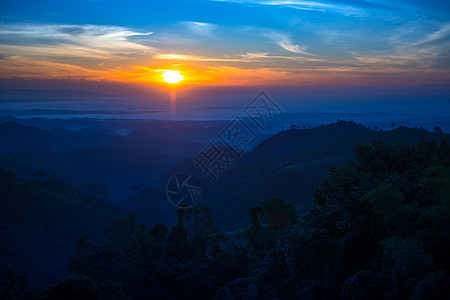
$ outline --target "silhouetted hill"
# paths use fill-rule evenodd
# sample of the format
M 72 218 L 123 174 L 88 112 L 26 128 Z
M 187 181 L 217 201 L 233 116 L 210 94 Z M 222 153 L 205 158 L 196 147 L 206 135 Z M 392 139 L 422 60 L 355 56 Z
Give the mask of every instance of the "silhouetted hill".
M 64 148 L 57 136 L 45 130 L 40 129 L 36 127 L 24 126 L 14 122 L 6 122 L 1 124 L 0 125 L 0 153 L 13 152 L 13 153 L 20 152 L 32 149 L 41 149 L 55 151 L 60 150 Z
M 179 140 L 170 135 L 162 136 L 154 132 L 153 128 L 135 130 L 125 136 L 120 135 L 113 127 L 95 123 L 91 126 L 82 128 L 78 130 L 70 130 L 62 128 L 54 128 L 50 130 L 46 130 L 32 126 L 27 126 L 12 122 L 6 122 L 0 125 L 0 165 L 15 171 L 20 178 L 31 178 L 36 171 L 43 170 L 48 173 L 55 173 L 66 180 L 78 183 L 93 181 L 102 183 L 109 186 L 114 199 L 124 198 L 130 192 L 128 188 L 132 185 L 147 186 L 152 178 L 166 169 L 179 159 L 193 155 L 203 147 L 201 143 L 189 140 L 191 134 L 195 140 L 206 140 L 205 134 L 210 136 L 213 129 L 199 127 L 194 124 L 186 127 L 184 133 L 180 126 L 175 124 L 173 129 L 169 125 L 165 130 L 172 132 L 179 131 L 178 135 L 185 135 L 187 140 Z M 164 121 L 153 126 L 163 126 Z
M 131 120 L 127 123 L 131 131 L 124 135 L 118 134 L 117 124 L 122 124 L 123 120 L 90 120 L 84 129 L 70 130 L 59 128 L 48 130 L 8 122 L 0 125 L 1 146 L 0 165 L 15 171 L 20 178 L 31 178 L 36 171 L 43 170 L 49 173 L 54 172 L 63 179 L 77 183 L 88 182 L 98 182 L 109 186 L 113 199 L 125 198 L 129 194 L 134 195 L 124 203 L 125 207 L 139 212 L 140 221 L 150 225 L 163 220 L 176 209 L 166 199 L 162 190 L 169 178 L 178 172 L 191 171 L 202 177 L 202 170 L 194 166 L 192 159 L 187 158 L 175 164 L 176 160 L 194 155 L 217 133 L 221 123 L 207 122 L 177 122 L 146 120 Z M 340 121 L 310 129 L 296 129 L 282 131 L 264 141 L 231 165 L 231 170 L 225 171 L 219 181 L 214 184 L 204 177 L 205 192 L 202 201 L 210 204 L 220 226 L 228 229 L 239 228 L 247 224 L 247 209 L 262 199 L 278 197 L 294 203 L 300 211 L 310 205 L 313 188 L 322 180 L 329 167 L 352 158 L 353 147 L 356 142 L 367 143 L 377 139 L 387 142 L 404 142 L 417 143 L 423 140 L 438 139 L 446 135 L 413 128 L 400 127 L 387 131 L 377 131 L 356 123 Z M 142 191 L 142 196 L 135 196 L 153 180 L 152 192 Z M 48 122 L 48 120 L 26 120 L 26 122 Z M 132 185 L 135 189 L 129 190 Z
M 374 131 L 364 126 L 348 122 L 338 122 L 328 125 L 322 126 L 308 130 L 301 130 L 297 129 L 282 131 L 258 145 L 252 152 L 251 157 L 255 159 L 259 158 L 264 159 L 268 159 L 276 157 L 293 156 L 306 152 L 313 156 L 327 154 L 330 152 L 338 153 L 342 150 L 341 145 L 348 149 L 348 145 L 353 144 L 358 140 L 364 140 L 373 138 Z
M 394 142 L 401 143 L 405 142 L 414 143 L 418 143 L 424 140 L 435 139 L 439 139 L 441 134 L 415 128 L 410 128 L 402 126 L 388 131 L 381 131 L 373 130 L 363 125 L 352 122 L 341 121 L 332 124 L 320 126 L 309 130 L 302 130 L 298 129 L 282 131 L 258 145 L 249 156 L 249 159 L 267 159 L 275 157 L 291 156 L 295 156 L 300 153 L 315 158 L 326 155 L 335 154 L 346 154 L 351 153 L 349 146 L 353 145 L 357 142 L 366 143 L 374 139 L 379 139 L 388 142 Z
M 280 198 L 295 204 L 301 212 L 311 205 L 313 191 L 327 173 L 329 167 L 345 162 L 353 157 L 353 148 L 356 142 L 369 143 L 374 140 L 379 140 L 387 142 L 407 142 L 415 144 L 421 141 L 438 140 L 449 135 L 440 134 L 414 128 L 400 127 L 390 131 L 377 131 L 353 122 L 339 122 L 310 129 L 298 129 L 282 131 L 259 144 L 253 151 L 245 154 L 230 170 L 225 172 L 217 183 L 211 183 L 209 178 L 202 177 L 205 188 L 202 203 L 208 203 L 219 227 L 226 229 L 240 228 L 248 225 L 247 214 L 248 209 L 263 199 Z M 155 188 L 160 187 L 166 183 L 171 176 L 178 173 L 187 171 L 202 176 L 202 170 L 195 167 L 193 159 L 186 159 L 179 162 L 172 168 L 164 172 L 155 182 Z M 152 199 L 158 204 L 168 200 L 163 197 Z M 167 209 L 174 210 L 167 201 Z
M 12 122 L 16 122 L 17 124 L 17 121 L 21 120 L 13 116 L 3 116 L 5 117 L 0 117 L 0 123 Z
M 0 167 L 0 272 L 2 267 L 15 266 L 23 270 L 30 278 L 33 284 L 49 284 L 62 275 L 67 275 L 66 263 L 68 258 L 73 254 L 74 244 L 79 236 L 86 233 L 95 238 L 102 235 L 104 225 L 119 215 L 119 209 L 107 201 L 88 195 L 82 186 L 73 186 L 52 176 L 42 181 L 24 182 L 14 178 L 15 174 Z
M 38 151 L 25 152 L 12 155 L 0 156 L 0 165 L 6 168 L 12 169 L 24 178 L 30 178 L 37 170 L 43 170 L 49 173 L 55 173 L 68 181 L 74 182 L 79 184 L 83 182 L 98 182 L 106 185 L 110 188 L 115 200 L 119 197 L 125 197 L 129 191 L 128 189 L 131 185 L 136 184 L 140 186 L 148 184 L 152 178 L 171 165 L 172 161 L 160 153 L 154 151 L 141 149 L 125 148 L 96 147 L 82 150 L 60 152 Z

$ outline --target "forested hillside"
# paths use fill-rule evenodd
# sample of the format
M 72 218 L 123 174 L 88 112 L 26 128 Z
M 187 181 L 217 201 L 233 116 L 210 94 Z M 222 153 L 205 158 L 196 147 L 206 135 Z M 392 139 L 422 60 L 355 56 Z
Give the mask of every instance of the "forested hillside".
M 423 142 L 416 145 L 375 142 L 354 145 L 354 160 L 331 169 L 326 178 L 315 191 L 313 208 L 299 216 L 293 205 L 280 199 L 261 199 L 260 205 L 252 207 L 247 214 L 251 225 L 245 230 L 221 233 L 217 228 L 207 206 L 203 205 L 190 209 L 181 209 L 176 212 L 177 223 L 172 226 L 158 224 L 148 229 L 138 224 L 132 215 L 128 214 L 110 223 L 106 228 L 106 236 L 97 242 L 84 235 L 78 239 L 75 252 L 67 264 L 74 275 L 40 292 L 27 287 L 25 279 L 18 273 L 5 273 L 1 276 L 2 298 L 20 299 L 38 297 L 42 299 L 166 299 L 379 299 L 448 299 L 450 295 L 450 258 L 450 147 L 446 140 Z
M 102 237 L 104 225 L 120 215 L 118 207 L 105 200 L 100 199 L 107 191 L 106 187 L 96 183 L 77 186 L 60 180 L 53 175 L 47 175 L 43 173 L 37 173 L 33 181 L 25 182 L 16 179 L 13 172 L 0 168 L 0 270 L 20 268 L 28 276 L 33 284 L 48 284 L 64 274 L 68 274 L 66 263 L 74 249 L 74 244 L 78 236 L 87 233 L 91 235 L 94 239 Z
M 99 119 L 72 119 L 68 120 L 35 118 L 27 119 L 19 119 L 9 117 L 0 119 L 9 121 L 0 123 L 0 166 L 15 172 L 19 179 L 30 181 L 35 172 L 42 170 L 50 174 L 54 173 L 63 180 L 78 184 L 94 181 L 107 185 L 110 191 L 109 200 L 121 200 L 131 193 L 130 186 L 142 188 L 149 186 L 152 179 L 171 166 L 180 159 L 194 155 L 211 138 L 221 129 L 223 121 L 187 121 Z
M 448 135 L 441 132 L 431 132 L 418 128 L 397 127 L 387 131 L 374 130 L 351 121 L 338 121 L 338 122 L 309 129 L 299 129 L 295 127 L 289 130 L 282 131 L 264 141 L 253 149 L 234 161 L 229 169 L 224 171 L 216 182 L 211 182 L 210 177 L 205 176 L 204 169 L 195 166 L 195 162 L 192 158 L 180 161 L 159 176 L 157 182 L 152 189 L 144 190 L 139 195 L 130 197 L 127 201 L 130 209 L 137 212 L 137 216 L 140 222 L 152 225 L 149 220 L 157 220 L 153 216 L 170 207 L 165 205 L 167 201 L 162 191 L 169 178 L 175 174 L 188 171 L 196 174 L 203 179 L 204 195 L 200 202 L 208 204 L 217 222 L 218 227 L 223 230 L 235 230 L 250 225 L 247 215 L 247 211 L 264 199 L 275 198 L 280 198 L 293 203 L 299 212 L 304 212 L 312 206 L 314 190 L 326 176 L 329 168 L 346 162 L 354 157 L 354 144 L 359 143 L 371 143 L 376 140 L 388 143 L 408 143 L 415 145 L 422 141 L 438 140 L 442 138 L 448 139 Z M 158 222 L 165 221 L 161 217 Z

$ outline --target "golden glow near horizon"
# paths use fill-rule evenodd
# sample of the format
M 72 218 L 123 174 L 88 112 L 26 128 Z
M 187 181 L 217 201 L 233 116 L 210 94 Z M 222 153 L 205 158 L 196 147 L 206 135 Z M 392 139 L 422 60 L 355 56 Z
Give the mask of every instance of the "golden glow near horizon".
M 108 12 L 100 17 L 91 14 L 78 18 L 67 18 L 73 23 L 59 23 L 57 15 L 69 16 L 74 12 L 69 5 L 56 5 L 51 1 L 40 1 L 44 13 L 34 21 L 26 22 L 28 14 L 21 5 L 10 5 L 0 25 L 0 78 L 24 78 L 76 80 L 110 80 L 143 83 L 173 89 L 196 85 L 291 85 L 342 84 L 346 85 L 363 84 L 448 84 L 450 79 L 447 37 L 450 31 L 445 1 L 433 1 L 424 18 L 417 19 L 415 11 L 424 10 L 421 5 L 412 4 L 402 7 L 402 16 L 391 17 L 399 11 L 367 6 L 353 5 L 355 1 L 337 5 L 331 5 L 309 1 L 260 1 L 224 0 L 220 5 L 224 15 L 236 14 L 236 18 L 226 18 L 216 23 L 185 21 L 193 18 L 192 11 L 196 12 L 195 17 L 201 20 L 211 18 L 211 12 L 203 8 L 202 0 L 176 11 L 177 5 L 169 4 L 176 12 L 172 21 L 157 22 L 166 18 L 142 18 L 149 21 L 135 23 L 136 14 L 142 17 L 154 6 L 156 15 L 170 13 L 164 6 L 154 5 L 153 1 L 142 1 L 144 9 L 134 10 L 132 6 L 126 8 L 116 1 L 110 1 L 111 8 L 120 18 L 111 18 Z M 272 16 L 281 22 L 255 23 L 240 23 L 241 18 L 248 15 L 250 9 L 257 15 Z M 337 29 L 334 25 L 335 21 L 341 24 Z M 117 24 L 109 20 L 121 20 Z
M 184 79 L 184 76 L 180 74 L 180 71 L 172 70 L 164 70 L 162 74 L 163 80 L 168 83 L 173 83 L 171 84 L 177 83 Z

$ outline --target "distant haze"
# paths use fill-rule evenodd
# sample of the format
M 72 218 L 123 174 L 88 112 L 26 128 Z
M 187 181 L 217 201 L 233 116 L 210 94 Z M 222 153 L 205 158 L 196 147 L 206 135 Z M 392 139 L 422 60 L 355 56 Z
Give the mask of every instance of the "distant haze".
M 317 124 L 333 122 L 338 118 L 355 120 L 369 125 L 374 124 L 382 127 L 395 122 L 405 125 L 420 126 L 431 129 L 436 125 L 449 129 L 447 123 L 450 118 L 450 87 L 443 85 L 390 86 L 367 86 L 333 85 L 293 86 L 205 87 L 187 87 L 176 91 L 176 106 L 171 108 L 170 98 L 173 91 L 143 84 L 110 82 L 105 81 L 1 79 L 0 84 L 0 116 L 13 116 L 21 118 L 41 117 L 46 118 L 100 118 L 196 120 L 225 120 L 243 116 L 245 106 L 249 105 L 260 91 L 264 91 L 287 113 L 283 119 L 286 124 L 290 122 L 301 124 Z

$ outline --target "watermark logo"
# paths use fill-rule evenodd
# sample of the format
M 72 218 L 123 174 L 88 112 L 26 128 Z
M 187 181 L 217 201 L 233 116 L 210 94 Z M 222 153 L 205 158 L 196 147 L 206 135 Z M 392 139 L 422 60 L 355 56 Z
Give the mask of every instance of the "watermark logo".
M 265 132 L 267 130 L 266 126 L 267 122 L 280 117 L 284 113 L 280 106 L 278 106 L 276 102 L 271 99 L 265 92 L 260 92 L 257 96 L 244 110 L 245 114 L 259 127 L 259 129 Z
M 246 123 L 244 119 L 238 117 L 234 119 L 231 123 L 229 123 L 219 135 L 220 140 L 239 158 L 243 155 L 243 153 L 255 145 L 259 138 L 259 135 Z
M 193 157 L 194 165 L 202 171 L 202 177 L 207 178 L 213 183 L 216 183 L 223 175 L 227 171 L 248 151 L 255 147 L 262 134 L 267 133 L 267 126 L 270 121 L 282 116 L 284 112 L 265 92 L 260 92 L 251 103 L 244 108 L 245 117 L 236 117 L 221 131 L 215 139 L 211 140 L 203 150 L 197 155 Z M 188 208 L 194 206 L 200 199 L 203 193 L 203 189 L 200 180 L 191 173 L 181 173 L 188 177 L 188 181 L 184 181 L 176 175 L 171 178 L 166 187 L 166 194 L 169 201 L 178 208 Z
M 193 158 L 195 166 L 202 170 L 202 176 L 210 179 L 214 184 L 222 176 L 225 171 L 229 171 L 231 167 L 236 161 L 235 155 L 232 153 L 231 149 L 223 146 L 219 146 L 213 142 L 210 142 L 198 155 Z
M 184 172 L 183 173 L 179 173 L 171 177 L 166 186 L 166 196 L 169 202 L 173 205 L 178 208 L 189 208 L 195 206 L 201 198 L 203 192 L 203 188 L 200 179 L 192 173 Z

